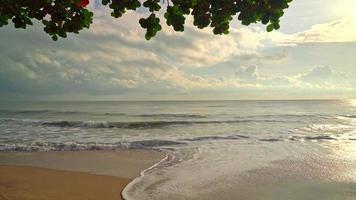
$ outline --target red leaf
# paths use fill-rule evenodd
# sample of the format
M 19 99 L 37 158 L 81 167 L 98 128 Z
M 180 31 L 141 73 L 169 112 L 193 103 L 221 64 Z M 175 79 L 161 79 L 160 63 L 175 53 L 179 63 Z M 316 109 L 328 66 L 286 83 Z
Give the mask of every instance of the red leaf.
M 78 4 L 79 7 L 85 7 L 89 4 L 89 0 L 80 0 L 80 2 Z

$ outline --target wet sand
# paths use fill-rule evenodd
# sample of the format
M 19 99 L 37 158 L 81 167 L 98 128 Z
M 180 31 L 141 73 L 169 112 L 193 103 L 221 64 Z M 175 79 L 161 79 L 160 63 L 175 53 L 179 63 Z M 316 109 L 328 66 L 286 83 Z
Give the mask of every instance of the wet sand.
M 133 179 L 138 176 L 141 171 L 149 167 L 160 160 L 165 156 L 162 153 L 153 151 L 132 150 L 128 151 L 96 151 L 74 152 L 44 152 L 24 153 L 20 152 L 0 153 L 0 200 L 85 200 L 103 199 L 107 200 L 116 199 L 121 199 L 121 192 L 126 185 Z

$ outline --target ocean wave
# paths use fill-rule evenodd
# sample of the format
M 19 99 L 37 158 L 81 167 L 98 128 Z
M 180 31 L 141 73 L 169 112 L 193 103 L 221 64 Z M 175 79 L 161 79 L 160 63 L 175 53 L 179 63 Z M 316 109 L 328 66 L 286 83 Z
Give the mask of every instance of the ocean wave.
M 115 116 L 126 116 L 150 118 L 156 117 L 165 118 L 206 118 L 207 116 L 195 114 L 178 114 L 180 113 L 174 114 L 165 113 L 149 114 L 134 114 L 110 112 L 99 113 L 95 113 L 76 111 L 68 111 L 48 110 L 0 110 L 0 113 L 5 114 L 92 114 L 96 115 Z
M 103 113 L 98 112 L 96 113 L 76 111 L 68 111 L 48 110 L 0 110 L 0 114 L 24 114 L 28 115 L 33 114 L 89 114 L 94 115 L 115 116 L 129 116 L 133 117 L 154 118 L 203 118 L 207 118 L 207 116 L 195 114 L 178 114 L 180 113 L 174 114 L 165 113 L 149 114 L 134 114 L 115 112 L 101 112 Z
M 296 133 L 302 133 L 307 134 L 311 132 L 316 133 L 322 132 L 327 133 L 341 134 L 343 133 L 350 132 L 354 130 L 355 130 L 355 126 L 352 124 L 345 124 L 340 123 L 336 124 L 310 124 L 304 127 L 291 130 L 289 131 Z
M 183 139 L 183 141 L 196 141 L 213 140 L 234 140 L 245 139 L 249 138 L 248 136 L 240 135 L 231 135 L 227 136 L 205 136 L 190 138 Z
M 110 143 L 96 143 L 90 142 L 86 143 L 76 142 L 71 143 L 51 142 L 44 142 L 22 143 L 8 144 L 0 143 L 0 151 L 60 151 L 87 151 L 108 150 L 131 149 L 155 149 L 159 150 L 161 148 L 178 145 L 183 145 L 187 143 L 177 141 L 169 140 L 143 140 L 141 141 L 122 142 Z
M 117 113 L 108 112 L 104 113 L 104 115 L 109 116 L 126 116 L 126 114 L 124 113 Z
M 113 122 L 101 121 L 103 122 L 97 121 L 68 121 L 65 120 L 61 121 L 50 121 L 42 122 L 41 125 L 46 126 L 66 127 L 87 128 L 111 128 L 134 129 L 149 129 L 162 128 L 172 126 L 192 125 L 207 124 L 231 124 L 246 123 L 250 123 L 261 122 L 268 123 L 285 122 L 280 120 L 231 120 L 197 121 L 149 121 L 127 122 Z
M 349 118 L 353 119 L 356 118 L 356 115 L 339 115 L 340 117 Z
M 317 136 L 310 136 L 304 137 L 304 139 L 309 140 L 335 140 L 337 139 L 328 135 L 319 135 Z
M 334 137 L 336 136 L 326 135 L 314 135 L 312 136 L 290 136 L 289 139 L 291 141 L 331 141 L 341 139 L 343 138 Z
M 78 111 L 74 111 L 66 110 L 68 111 L 56 110 L 45 109 L 39 110 L 11 110 L 1 109 L 0 113 L 5 114 L 91 114 L 95 115 L 116 116 L 125 116 L 151 118 L 157 117 L 162 118 L 208 118 L 208 115 L 195 114 L 183 113 L 165 113 L 145 114 L 134 114 L 130 113 L 112 112 L 90 112 Z M 266 114 L 264 115 L 252 115 L 238 116 L 234 116 L 235 119 L 263 118 L 284 117 L 310 117 L 329 118 L 333 117 L 332 115 L 310 114 Z M 339 117 L 352 118 L 356 118 L 356 115 L 338 115 Z
M 104 143 L 96 142 L 36 142 L 20 142 L 16 143 L 0 142 L 0 152 L 13 151 L 92 151 L 105 150 L 140 149 L 169 150 L 174 150 L 178 147 L 184 145 L 188 145 L 192 142 L 197 142 L 209 140 L 215 141 L 222 140 L 236 140 L 245 139 L 251 142 L 249 139 L 250 137 L 242 135 L 233 135 L 229 136 L 205 136 L 181 139 L 166 139 L 168 140 L 152 139 L 131 141 L 111 142 L 102 142 Z M 310 141 L 316 141 L 320 142 L 333 141 L 340 139 L 334 136 L 324 135 L 317 135 L 313 136 L 292 136 L 288 138 L 262 138 L 257 141 L 264 142 L 283 142 L 293 141 L 297 142 Z M 356 138 L 346 138 L 346 140 L 352 141 L 356 141 Z
M 207 118 L 207 116 L 195 114 L 170 114 L 166 113 L 148 114 L 134 114 L 120 113 L 116 113 L 106 112 L 108 113 L 104 113 L 104 115 L 111 116 L 129 116 L 134 117 L 151 118 L 187 118 Z
M 73 111 L 67 111 L 49 110 L 0 110 L 0 113 L 11 114 L 87 114 L 87 112 Z
M 140 117 L 150 117 L 148 118 L 154 117 L 171 118 L 207 118 L 207 116 L 195 114 L 167 114 L 161 113 L 163 114 L 145 114 L 135 115 L 133 116 Z
M 130 147 L 133 148 L 141 148 L 156 147 L 167 146 L 180 145 L 187 144 L 183 142 L 182 142 L 167 140 L 143 140 L 141 141 L 136 141 L 130 142 Z
M 331 115 L 313 114 L 265 114 L 263 115 L 254 115 L 238 116 L 234 117 L 237 118 L 272 118 L 276 117 L 281 118 L 308 118 L 315 117 L 319 119 L 328 119 L 334 117 Z
M 267 142 L 276 142 L 281 141 L 281 139 L 275 138 L 264 138 L 266 139 L 261 139 L 258 141 Z

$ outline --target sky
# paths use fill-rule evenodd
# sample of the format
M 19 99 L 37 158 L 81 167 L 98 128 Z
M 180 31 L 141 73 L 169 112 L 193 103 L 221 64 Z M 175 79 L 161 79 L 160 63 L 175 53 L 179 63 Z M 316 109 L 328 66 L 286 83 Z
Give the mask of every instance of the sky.
M 175 32 L 163 22 L 163 30 L 154 38 L 149 41 L 144 40 L 144 31 L 138 24 L 139 18 L 148 14 L 142 10 L 131 12 L 118 19 L 112 18 L 109 10 L 92 1 L 89 7 L 95 14 L 94 22 L 89 30 L 84 30 L 78 35 L 73 35 L 55 42 L 42 31 L 43 27 L 37 24 L 24 30 L 15 29 L 11 26 L 0 28 L 0 99 L 11 100 L 154 100 L 223 100 L 256 99 L 333 99 L 356 98 L 356 13 L 352 10 L 356 3 L 351 0 L 294 0 L 282 19 L 280 30 L 268 34 L 262 25 L 244 26 L 234 19 L 229 35 L 213 35 L 211 29 L 200 30 L 194 27 L 190 18 L 186 20 L 185 32 L 181 33 Z

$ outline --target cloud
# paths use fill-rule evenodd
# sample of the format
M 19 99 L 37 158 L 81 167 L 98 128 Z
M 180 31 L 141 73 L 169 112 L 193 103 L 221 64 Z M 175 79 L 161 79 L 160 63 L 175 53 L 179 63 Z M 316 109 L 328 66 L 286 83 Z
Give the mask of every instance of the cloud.
M 299 79 L 306 82 L 315 83 L 315 82 L 320 83 L 324 83 L 330 81 L 336 74 L 330 67 L 326 66 L 319 66 L 311 69 L 308 73 L 302 74 L 299 77 Z
M 278 52 L 268 49 L 283 44 L 289 44 L 308 41 L 332 41 L 331 33 L 324 34 L 323 27 L 341 26 L 343 23 L 315 26 L 310 30 L 290 35 L 274 32 L 272 36 L 257 28 L 232 28 L 229 35 L 217 36 L 212 34 L 210 29 L 199 30 L 191 25 L 188 18 L 186 29 L 184 33 L 175 33 L 170 26 L 163 25 L 163 31 L 150 41 L 144 40 L 144 31 L 137 22 L 146 13 L 142 12 L 130 12 L 121 19 L 115 19 L 108 16 L 109 11 L 95 6 L 96 17 L 90 30 L 84 30 L 79 36 L 73 35 L 54 43 L 37 25 L 25 31 L 6 27 L 0 34 L 0 92 L 10 92 L 35 95 L 68 94 L 112 95 L 148 94 L 160 93 L 169 95 L 207 91 L 237 93 L 243 90 L 249 90 L 251 94 L 262 89 L 268 91 L 276 90 L 305 89 L 327 90 L 329 88 L 352 88 L 352 77 L 345 75 L 330 67 L 321 66 L 302 71 L 295 71 L 286 75 L 282 73 L 277 74 L 275 69 L 269 69 L 265 64 L 285 61 L 290 59 L 288 52 L 283 50 Z M 310 37 L 317 32 L 319 37 Z M 285 69 L 291 67 L 286 64 Z M 306 37 L 310 39 L 300 39 Z
M 139 12 L 130 12 L 121 19 L 115 19 L 107 15 L 109 11 L 105 9 L 95 8 L 96 17 L 90 30 L 85 30 L 78 36 L 71 35 L 66 39 L 62 39 L 58 42 L 51 41 L 49 37 L 45 35 L 38 24 L 25 31 L 15 30 L 7 26 L 2 34 L 0 47 L 3 52 L 0 56 L 2 77 L 0 83 L 7 86 L 7 90 L 29 93 L 75 93 L 79 92 L 90 93 L 119 93 L 145 89 L 152 91 L 164 88 L 179 89 L 215 88 L 222 87 L 223 83 L 219 77 L 207 77 L 186 73 L 185 69 L 211 66 L 222 62 L 232 57 L 240 57 L 256 54 L 256 50 L 261 46 L 258 38 L 253 37 L 253 32 L 247 29 L 233 30 L 231 35 L 221 36 L 212 35 L 211 30 L 199 30 L 188 25 L 184 33 L 177 33 L 172 31 L 171 27 L 163 26 L 163 31 L 150 41 L 144 40 L 144 30 L 136 23 L 131 23 L 138 20 L 144 15 Z M 37 44 L 35 49 L 33 44 Z
M 193 19 L 187 16 L 184 32 L 176 32 L 166 24 L 162 13 L 157 14 L 162 20 L 162 31 L 158 32 L 156 36 L 148 42 L 144 38 L 145 30 L 141 28 L 138 22 L 140 18 L 147 17 L 148 13 L 144 12 L 128 12 L 121 19 L 116 19 L 107 16 L 110 11 L 106 9 L 98 9 L 95 13 L 96 17 L 90 31 L 86 31 L 86 37 L 93 39 L 101 38 L 101 40 L 115 40 L 122 44 L 128 48 L 138 48 L 144 51 L 148 51 L 159 56 L 160 60 L 172 63 L 176 66 L 188 68 L 191 67 L 208 67 L 215 64 L 223 62 L 232 58 L 237 58 L 250 57 L 258 55 L 257 50 L 263 46 L 261 42 L 264 37 L 256 30 L 245 28 L 231 28 L 229 35 L 213 35 L 211 27 L 201 30 L 193 25 Z
M 275 87 L 292 88 L 307 89 L 316 88 L 321 89 L 336 88 L 343 89 L 352 88 L 355 82 L 349 77 L 343 73 L 337 72 L 330 67 L 326 66 L 317 66 L 306 72 L 294 75 L 286 76 L 276 76 L 265 74 L 260 73 L 258 66 L 248 66 L 250 67 L 241 68 L 236 72 L 236 76 L 239 81 L 239 86 L 242 87 L 246 86 L 265 87 Z
M 262 75 L 259 73 L 258 68 L 257 66 L 251 66 L 249 67 L 244 68 L 246 69 L 241 69 L 235 74 L 242 80 L 247 81 L 251 81 L 253 82 L 258 81 L 262 79 Z
M 350 77 L 347 74 L 335 71 L 334 69 L 328 66 L 316 66 L 306 73 L 303 73 L 296 76 L 296 79 L 307 84 L 312 87 L 323 87 L 328 88 L 326 87 L 346 88 L 353 88 L 356 82 Z
M 286 34 L 279 32 L 275 32 L 265 37 L 268 40 L 270 40 L 277 44 L 282 45 L 295 45 L 301 43 L 321 43 L 344 42 L 356 42 L 356 20 L 352 17 L 349 16 L 328 22 L 324 23 L 316 24 L 312 26 L 308 30 L 302 31 L 292 34 Z
M 290 86 L 291 82 L 290 78 L 286 77 L 278 76 L 274 76 L 262 74 L 259 72 L 259 68 L 256 66 L 251 66 L 244 68 L 240 68 L 236 74 L 237 77 L 242 84 L 240 85 L 247 84 L 254 84 L 257 86 L 262 87 L 279 86 L 283 87 Z

